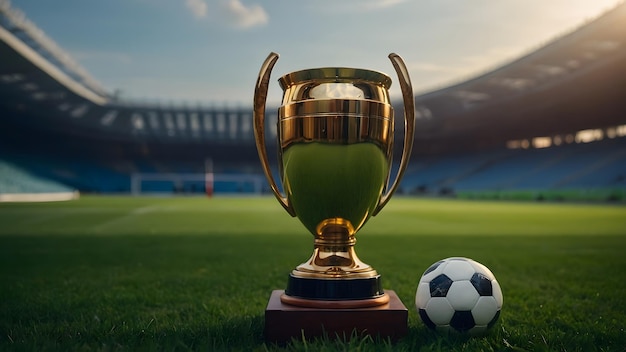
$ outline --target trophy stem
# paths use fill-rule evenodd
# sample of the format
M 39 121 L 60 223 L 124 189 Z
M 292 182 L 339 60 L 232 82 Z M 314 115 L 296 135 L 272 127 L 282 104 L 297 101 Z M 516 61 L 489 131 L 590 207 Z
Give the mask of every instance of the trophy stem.
M 370 266 L 360 260 L 356 254 L 354 247 L 356 243 L 355 231 L 350 221 L 342 218 L 332 218 L 322 221 L 317 227 L 314 242 L 314 249 L 313 254 L 308 261 L 298 266 L 291 274 L 296 277 L 308 278 L 312 277 L 326 279 L 370 278 L 378 275 L 376 271 Z
M 375 306 L 387 303 L 390 298 L 383 292 L 380 276 L 371 266 L 362 262 L 357 256 L 354 247 L 356 243 L 355 232 L 349 221 L 341 218 L 333 218 L 321 222 L 314 240 L 314 253 L 308 261 L 298 266 L 290 275 L 287 288 L 281 299 L 284 303 L 295 305 L 311 307 L 339 307 L 346 308 Z

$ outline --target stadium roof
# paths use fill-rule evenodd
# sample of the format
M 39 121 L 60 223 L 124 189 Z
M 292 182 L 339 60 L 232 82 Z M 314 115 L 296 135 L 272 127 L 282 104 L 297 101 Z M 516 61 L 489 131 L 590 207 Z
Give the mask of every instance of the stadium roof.
M 508 140 L 572 133 L 583 129 L 608 127 L 623 124 L 626 120 L 626 19 L 626 4 L 622 3 L 612 11 L 573 32 L 550 43 L 541 48 L 502 67 L 462 83 L 416 97 L 416 108 L 419 120 L 418 138 L 423 148 L 446 141 L 466 147 L 472 144 L 496 145 Z

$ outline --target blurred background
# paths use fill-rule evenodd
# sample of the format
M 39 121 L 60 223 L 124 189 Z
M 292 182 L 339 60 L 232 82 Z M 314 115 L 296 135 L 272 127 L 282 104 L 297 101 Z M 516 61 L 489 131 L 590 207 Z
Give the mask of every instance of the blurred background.
M 402 0 L 353 2 L 320 1 L 305 4 L 283 1 L 266 4 L 238 0 L 134 1 L 0 1 L 0 200 L 38 200 L 71 199 L 81 194 L 145 194 L 178 195 L 263 194 L 269 192 L 258 158 L 252 131 L 252 96 L 260 65 L 271 50 L 282 54 L 273 72 L 267 115 L 267 145 L 276 171 L 276 121 L 281 91 L 275 79 L 294 70 L 324 66 L 362 67 L 386 72 L 396 80 L 386 54 L 396 52 L 406 60 L 414 86 L 417 123 L 411 163 L 398 192 L 405 195 L 446 197 L 563 200 L 626 201 L 626 3 L 622 1 L 465 1 L 411 2 Z M 396 113 L 397 159 L 403 142 L 403 108 L 398 85 L 391 88 Z

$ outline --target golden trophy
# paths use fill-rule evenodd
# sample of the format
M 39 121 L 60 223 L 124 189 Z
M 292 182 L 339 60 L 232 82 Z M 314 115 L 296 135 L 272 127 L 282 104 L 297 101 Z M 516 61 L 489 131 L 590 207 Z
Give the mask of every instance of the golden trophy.
M 332 332 L 349 332 L 353 329 L 383 331 L 375 327 L 385 323 L 384 312 L 391 310 L 404 312 L 399 315 L 406 330 L 406 310 L 393 291 L 383 291 L 379 274 L 369 265 L 361 261 L 355 253 L 356 232 L 386 205 L 397 188 L 407 166 L 413 144 L 414 126 L 414 99 L 409 75 L 403 60 L 396 54 L 390 54 L 389 58 L 398 76 L 404 103 L 404 145 L 396 178 L 390 183 L 394 136 L 394 110 L 390 102 L 389 91 L 392 79 L 383 73 L 364 69 L 337 67 L 307 69 L 286 74 L 278 80 L 283 91 L 282 104 L 279 108 L 277 127 L 279 168 L 284 196 L 275 181 L 269 164 L 265 136 L 265 110 L 270 74 L 279 56 L 271 52 L 261 67 L 255 89 L 253 115 L 255 140 L 260 159 L 271 189 L 278 201 L 291 216 L 297 217 L 314 236 L 314 249 L 311 258 L 296 267 L 289 276 L 285 291 L 274 291 L 266 312 L 266 335 L 275 340 L 282 338 L 267 329 L 283 332 L 291 328 L 297 337 L 302 333 L 313 336 L 317 327 L 309 326 L 310 318 L 315 317 L 315 324 L 320 323 Z M 372 324 L 359 325 L 356 321 L 371 320 Z M 387 326 L 397 332 L 403 328 Z M 359 316 L 360 311 L 371 317 Z M 326 319 L 319 316 L 326 311 Z

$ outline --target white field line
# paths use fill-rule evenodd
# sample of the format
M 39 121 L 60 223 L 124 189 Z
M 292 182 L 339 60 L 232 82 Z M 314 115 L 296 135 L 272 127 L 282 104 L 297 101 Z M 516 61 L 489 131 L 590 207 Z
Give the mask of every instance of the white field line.
M 113 226 L 128 222 L 137 216 L 157 211 L 164 209 L 163 207 L 153 205 L 137 208 L 132 210 L 128 213 L 124 215 L 118 216 L 99 224 L 97 224 L 91 227 L 91 230 L 96 231 L 101 231 L 105 229 L 109 228 Z

